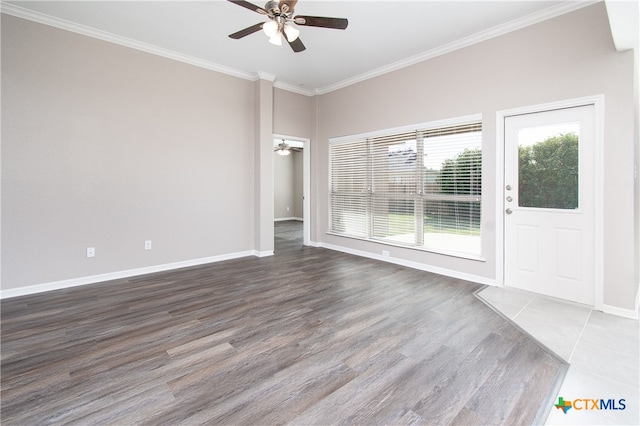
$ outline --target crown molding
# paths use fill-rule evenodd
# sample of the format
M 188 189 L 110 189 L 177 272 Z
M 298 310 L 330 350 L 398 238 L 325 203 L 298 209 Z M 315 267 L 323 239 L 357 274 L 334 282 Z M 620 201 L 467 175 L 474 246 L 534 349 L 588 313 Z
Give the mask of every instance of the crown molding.
M 544 21 L 582 8 L 599 2 L 601 0 L 579 0 L 574 2 L 568 2 L 555 6 L 550 7 L 538 12 L 530 14 L 524 17 L 504 23 L 486 30 L 436 48 L 404 59 L 336 83 L 317 89 L 316 94 L 324 94 L 379 76 L 458 50 Z
M 317 94 L 315 89 L 311 90 L 307 89 L 287 83 L 283 82 L 277 81 L 277 75 L 271 74 L 265 72 L 259 71 L 255 80 L 261 79 L 269 81 L 273 83 L 273 87 L 276 88 L 310 97 Z
M 272 74 L 262 71 L 258 71 L 257 76 L 255 79 L 256 80 L 260 79 L 272 82 L 272 83 L 275 82 L 276 78 L 276 75 Z
M 274 83 L 274 87 L 280 89 L 310 97 L 316 95 L 317 93 L 316 89 L 309 90 L 304 88 L 287 83 L 277 81 Z
M 86 26 L 20 7 L 14 4 L 1 2 L 0 7 L 0 12 L 9 15 L 39 23 L 75 33 L 131 48 L 192 65 L 240 78 L 255 81 L 262 79 L 274 82 L 274 87 L 307 96 L 313 96 L 318 93 L 316 89 L 311 90 L 302 88 L 294 85 L 278 81 L 276 75 L 264 72 L 252 73 L 245 72 L 166 49 L 150 44 L 138 41 Z
M 0 12 L 13 16 L 72 32 L 145 52 L 202 68 L 218 72 L 240 78 L 254 81 L 260 77 L 254 73 L 249 73 L 191 56 L 179 53 L 174 51 L 107 32 L 48 15 L 23 8 L 14 4 L 1 2 L 0 7 Z

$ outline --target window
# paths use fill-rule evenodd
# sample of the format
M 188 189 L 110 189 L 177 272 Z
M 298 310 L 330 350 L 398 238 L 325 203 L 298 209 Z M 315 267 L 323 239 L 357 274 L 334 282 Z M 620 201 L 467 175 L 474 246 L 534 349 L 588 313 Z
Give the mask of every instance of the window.
M 568 123 L 532 127 L 519 130 L 518 135 L 518 207 L 569 209 L 579 209 L 579 144 L 580 122 Z
M 357 137 L 330 141 L 330 231 L 335 234 L 437 251 L 480 255 L 481 165 L 481 122 L 475 121 L 461 124 L 432 127 L 425 126 L 420 129 L 359 138 Z

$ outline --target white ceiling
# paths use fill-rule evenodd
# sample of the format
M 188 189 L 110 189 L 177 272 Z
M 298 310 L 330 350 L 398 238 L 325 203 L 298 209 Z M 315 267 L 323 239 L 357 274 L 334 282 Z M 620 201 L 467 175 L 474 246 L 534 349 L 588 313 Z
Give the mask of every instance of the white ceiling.
M 223 0 L 207 1 L 10 1 L 2 3 L 2 12 L 41 22 L 245 78 L 275 78 L 276 86 L 306 94 L 322 93 L 532 24 L 593 3 L 589 0 L 577 1 L 538 0 L 534 1 L 380 1 L 362 0 L 356 1 L 300 0 L 296 7 L 295 14 L 349 18 L 349 26 L 345 31 L 310 27 L 298 27 L 307 50 L 295 54 L 286 43 L 281 47 L 270 44 L 265 34 L 259 31 L 240 40 L 230 39 L 227 35 L 266 19 L 261 15 Z M 253 1 L 261 7 L 265 2 Z

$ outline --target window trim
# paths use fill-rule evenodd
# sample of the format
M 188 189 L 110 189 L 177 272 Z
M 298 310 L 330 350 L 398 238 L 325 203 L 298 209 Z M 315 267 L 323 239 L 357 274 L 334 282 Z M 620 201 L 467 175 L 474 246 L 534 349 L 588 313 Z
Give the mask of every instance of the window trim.
M 387 136 L 391 134 L 397 134 L 415 131 L 418 129 L 428 129 L 463 125 L 467 123 L 476 122 L 482 122 L 482 114 L 473 114 L 453 118 L 433 121 L 386 129 L 362 133 L 330 138 L 328 148 L 335 145 L 350 143 L 356 140 L 363 140 Z M 426 246 L 413 246 L 393 243 L 392 241 L 377 239 L 373 237 L 362 237 L 333 231 L 329 222 L 329 230 L 324 234 L 339 237 L 346 238 L 410 250 L 433 253 L 443 255 L 470 260 L 485 262 L 483 246 L 483 221 L 481 218 L 480 227 L 480 242 L 481 246 L 479 254 L 437 248 Z M 329 194 L 327 207 L 329 221 L 331 217 L 331 198 L 330 194 L 331 176 L 331 158 L 329 154 L 328 168 L 329 176 L 328 196 Z
M 414 131 L 417 129 L 456 126 L 475 121 L 482 121 L 482 114 L 474 114 L 470 115 L 447 119 L 433 121 L 385 129 L 362 133 L 341 136 L 328 139 L 330 144 L 341 143 L 346 143 L 350 142 L 354 139 L 368 139 L 378 137 L 386 136 L 392 133 L 404 133 Z
M 401 249 L 424 252 L 447 256 L 457 258 L 482 262 L 486 262 L 487 259 L 482 255 L 478 255 L 470 253 L 443 249 L 439 249 L 431 247 L 419 246 L 411 246 L 394 243 L 386 240 L 382 240 L 371 238 L 365 238 L 341 233 L 328 230 L 325 235 L 351 239 L 371 243 L 400 248 Z

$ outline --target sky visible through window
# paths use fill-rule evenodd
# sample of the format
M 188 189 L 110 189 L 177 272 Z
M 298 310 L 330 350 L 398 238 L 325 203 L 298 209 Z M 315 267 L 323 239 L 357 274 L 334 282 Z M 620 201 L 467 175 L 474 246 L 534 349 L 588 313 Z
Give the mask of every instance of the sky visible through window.
M 573 133 L 579 136 L 580 124 L 579 122 L 571 122 L 569 123 L 563 123 L 554 125 L 550 125 L 531 127 L 519 130 L 518 137 L 518 142 L 520 146 L 530 146 L 543 141 L 549 138 L 565 134 Z
M 455 156 L 461 153 L 466 149 L 481 149 L 482 143 L 482 132 L 471 132 L 458 135 L 451 135 L 431 137 L 425 139 L 425 146 L 424 165 L 427 170 L 440 170 L 445 160 L 455 158 Z M 397 145 L 389 146 L 389 152 L 410 150 L 416 153 L 416 140 L 411 140 Z M 430 146 L 436 146 L 440 148 L 434 150 L 430 150 Z M 446 145 L 446 149 L 441 148 Z

